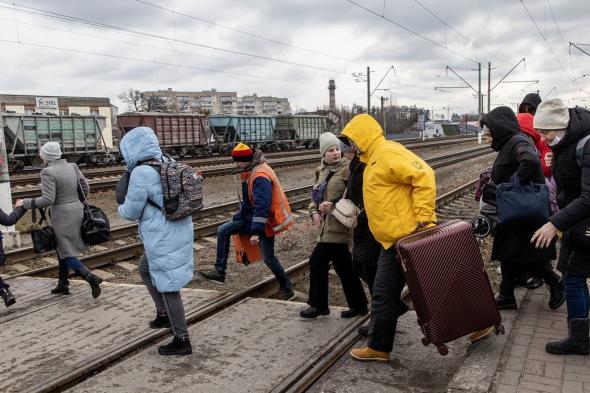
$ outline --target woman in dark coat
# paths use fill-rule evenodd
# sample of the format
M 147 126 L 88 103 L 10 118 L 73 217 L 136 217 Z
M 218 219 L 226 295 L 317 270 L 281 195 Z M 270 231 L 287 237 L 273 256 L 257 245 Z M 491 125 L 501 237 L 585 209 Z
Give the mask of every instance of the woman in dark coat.
M 22 200 L 24 208 L 29 209 L 35 204 L 34 208 L 41 208 L 50 207 L 51 222 L 55 235 L 59 260 L 59 278 L 58 285 L 51 292 L 55 294 L 69 295 L 69 267 L 90 284 L 93 298 L 97 298 L 101 293 L 100 284 L 103 280 L 92 273 L 76 256 L 88 249 L 81 235 L 81 226 L 83 218 L 83 206 L 80 200 L 78 191 L 80 187 L 85 198 L 89 191 L 89 185 L 76 164 L 68 163 L 65 159 L 61 159 L 61 148 L 57 142 L 48 142 L 41 147 L 40 156 L 47 165 L 40 173 L 42 195 L 38 198 Z
M 525 272 L 543 278 L 550 287 L 551 294 L 549 305 L 550 309 L 557 309 L 564 301 L 563 285 L 558 275 L 553 272 L 548 262 L 556 257 L 555 242 L 545 249 L 537 249 L 529 242 L 537 226 L 530 223 L 523 223 L 518 225 L 498 224 L 495 229 L 492 253 L 492 259 L 500 261 L 501 265 L 502 279 L 499 293 L 496 300 L 499 309 L 517 309 L 514 293 L 514 278 Z M 485 133 L 488 129 L 492 139 L 491 146 L 498 154 L 492 168 L 491 180 L 495 185 L 510 182 L 513 175 L 517 175 L 521 183 L 527 183 L 531 181 L 535 183 L 544 184 L 544 179 L 539 158 L 532 141 L 525 135 L 519 131 L 519 125 L 515 114 L 509 107 L 498 107 L 490 112 L 481 122 Z
M 581 108 L 568 109 L 560 99 L 552 99 L 541 105 L 537 113 L 540 119 L 535 118 L 535 127 L 544 130 L 558 131 L 566 129 L 565 135 L 553 148 L 552 170 L 557 184 L 557 200 L 560 210 L 550 218 L 550 222 L 547 223 L 536 232 L 532 240 L 537 247 L 546 247 L 560 231 L 562 233 L 558 269 L 563 274 L 568 314 L 569 337 L 562 341 L 546 343 L 546 351 L 552 354 L 573 354 L 586 355 L 590 354 L 589 322 L 590 296 L 587 281 L 590 276 L 590 144 L 589 139 L 583 139 L 590 135 L 590 112 Z
M 8 226 L 12 226 L 25 214 L 25 210 L 20 201 L 11 214 L 7 214 L 0 209 L 0 225 Z M 0 278 L 0 296 L 4 300 L 6 307 L 13 305 L 16 301 L 9 289 L 9 285 Z M 0 233 L 0 266 L 5 266 L 5 256 L 3 246 L 3 238 Z

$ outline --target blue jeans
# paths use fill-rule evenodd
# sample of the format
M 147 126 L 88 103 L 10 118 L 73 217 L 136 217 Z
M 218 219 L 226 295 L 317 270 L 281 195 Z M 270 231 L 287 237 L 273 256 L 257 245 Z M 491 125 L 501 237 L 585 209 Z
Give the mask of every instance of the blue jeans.
M 242 220 L 235 221 L 229 221 L 219 227 L 217 231 L 217 254 L 215 266 L 216 271 L 221 274 L 225 274 L 230 247 L 231 235 L 245 232 L 247 224 Z M 276 277 L 281 288 L 290 290 L 293 286 L 286 274 L 282 266 L 275 255 L 274 248 L 274 237 L 267 237 L 260 234 L 260 249 L 263 260 L 266 265 Z
M 575 318 L 588 318 L 590 307 L 590 295 L 588 286 L 586 282 L 586 278 L 584 277 L 570 276 L 568 275 L 564 277 L 566 301 L 568 314 L 568 319 Z
M 60 273 L 64 274 L 68 274 L 69 272 L 69 267 L 73 270 L 78 270 L 84 266 L 80 260 L 76 257 L 66 257 L 68 258 L 59 259 L 59 269 Z

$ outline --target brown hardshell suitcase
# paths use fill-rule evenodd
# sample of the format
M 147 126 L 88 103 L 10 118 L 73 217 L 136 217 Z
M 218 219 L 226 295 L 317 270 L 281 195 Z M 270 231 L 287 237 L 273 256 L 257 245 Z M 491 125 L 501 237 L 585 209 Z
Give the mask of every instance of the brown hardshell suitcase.
M 496 334 L 504 333 L 500 314 L 497 308 L 490 283 L 477 242 L 469 223 L 459 220 L 454 220 L 440 224 L 433 228 L 407 236 L 399 241 L 396 246 L 399 257 L 424 337 L 422 341 L 424 345 L 435 344 L 441 355 L 446 355 L 449 349 L 443 344 L 481 329 L 494 326 Z

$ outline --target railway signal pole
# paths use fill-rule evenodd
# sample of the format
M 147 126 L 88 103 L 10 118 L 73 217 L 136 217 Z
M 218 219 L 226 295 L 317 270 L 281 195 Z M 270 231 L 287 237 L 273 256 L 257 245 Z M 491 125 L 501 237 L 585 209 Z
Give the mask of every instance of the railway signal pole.
M 356 82 L 366 82 L 367 84 L 367 114 L 371 114 L 371 102 L 370 77 L 370 68 L 371 67 L 367 66 L 367 72 L 366 74 L 360 73 L 354 73 L 352 74 L 355 79 Z

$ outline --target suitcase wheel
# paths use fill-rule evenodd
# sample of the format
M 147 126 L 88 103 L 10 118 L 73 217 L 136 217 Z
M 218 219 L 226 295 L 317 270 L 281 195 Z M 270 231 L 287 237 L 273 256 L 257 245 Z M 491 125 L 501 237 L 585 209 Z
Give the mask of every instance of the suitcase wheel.
M 495 334 L 497 335 L 501 334 L 504 335 L 505 333 L 505 329 L 503 325 L 501 324 L 495 326 Z
M 421 340 L 421 341 L 424 346 L 428 346 L 430 343 L 430 342 L 427 338 L 423 337 Z
M 437 349 L 440 355 L 445 356 L 449 353 L 448 348 L 446 345 L 441 345 L 437 347 Z

